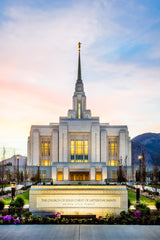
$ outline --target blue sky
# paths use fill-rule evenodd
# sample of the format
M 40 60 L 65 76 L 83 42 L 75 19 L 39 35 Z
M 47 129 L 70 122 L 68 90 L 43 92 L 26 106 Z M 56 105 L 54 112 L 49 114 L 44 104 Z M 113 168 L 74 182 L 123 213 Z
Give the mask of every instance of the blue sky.
M 160 113 L 159 109 L 160 101 L 160 40 L 160 0 L 129 0 L 70 1 L 25 0 L 21 1 L 11 0 L 0 0 L 0 82 L 1 86 L 0 93 L 0 147 L 6 146 L 15 148 L 17 153 L 26 154 L 27 150 L 27 138 L 32 124 L 46 124 L 59 121 L 59 116 L 65 116 L 72 103 L 72 97 L 77 74 L 77 42 L 82 42 L 81 58 L 82 62 L 82 73 L 87 99 L 87 105 L 94 115 L 100 116 L 100 121 L 112 124 L 124 124 L 128 125 L 131 138 L 145 132 L 160 132 Z

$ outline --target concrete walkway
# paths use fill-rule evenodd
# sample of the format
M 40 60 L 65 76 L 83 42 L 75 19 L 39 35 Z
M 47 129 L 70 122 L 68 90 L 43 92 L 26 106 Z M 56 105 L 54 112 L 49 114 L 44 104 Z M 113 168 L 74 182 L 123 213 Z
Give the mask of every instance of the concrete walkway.
M 160 238 L 160 227 L 158 226 L 127 225 L 69 225 L 14 225 L 16 226 L 10 225 L 0 225 L 0 239 L 3 240 L 11 240 L 9 239 L 15 240 L 19 239 L 24 240 L 33 240 L 31 239 L 38 240 L 44 239 L 51 240 L 95 240 L 99 239 L 106 240 L 125 240 L 123 239 L 130 240 L 156 240 Z

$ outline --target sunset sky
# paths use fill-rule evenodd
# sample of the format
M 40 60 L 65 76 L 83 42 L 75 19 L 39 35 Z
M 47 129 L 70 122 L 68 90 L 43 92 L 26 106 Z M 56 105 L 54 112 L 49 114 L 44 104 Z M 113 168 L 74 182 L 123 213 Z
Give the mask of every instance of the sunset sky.
M 160 0 L 82 0 L 78 1 L 62 0 L 0 0 L 0 149 L 4 146 L 14 148 L 17 154 L 27 155 L 27 139 L 31 125 L 38 124 L 47 125 L 51 122 L 59 122 L 59 116 L 66 116 L 68 111 L 72 106 L 72 98 L 77 77 L 78 42 L 82 42 L 81 51 L 82 77 L 87 98 L 87 108 L 92 110 L 92 116 L 100 116 L 100 122 L 108 122 L 112 124 L 121 124 L 128 125 L 131 138 L 146 132 L 160 132 Z

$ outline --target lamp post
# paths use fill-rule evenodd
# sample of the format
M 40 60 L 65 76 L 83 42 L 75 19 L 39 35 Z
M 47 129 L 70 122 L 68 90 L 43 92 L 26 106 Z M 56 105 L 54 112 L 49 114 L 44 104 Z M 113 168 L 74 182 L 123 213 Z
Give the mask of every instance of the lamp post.
M 140 203 L 140 184 L 138 183 L 135 184 L 136 192 L 136 203 Z
M 141 159 L 142 161 L 142 156 L 140 155 L 138 156 L 139 162 L 139 181 L 141 184 L 141 179 L 142 175 L 141 177 L 142 168 Z
M 40 165 L 38 163 L 38 184 L 40 181 Z
M 16 184 L 17 183 L 13 182 L 11 184 L 11 197 L 12 197 L 11 201 L 14 201 L 15 194 Z
M 20 158 L 18 154 L 16 158 L 17 158 L 17 184 L 19 184 L 19 158 Z

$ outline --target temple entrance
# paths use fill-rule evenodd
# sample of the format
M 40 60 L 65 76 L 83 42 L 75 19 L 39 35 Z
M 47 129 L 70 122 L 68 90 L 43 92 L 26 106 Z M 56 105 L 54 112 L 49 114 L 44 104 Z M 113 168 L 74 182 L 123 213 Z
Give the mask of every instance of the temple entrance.
M 70 172 L 70 181 L 89 181 L 89 172 Z

